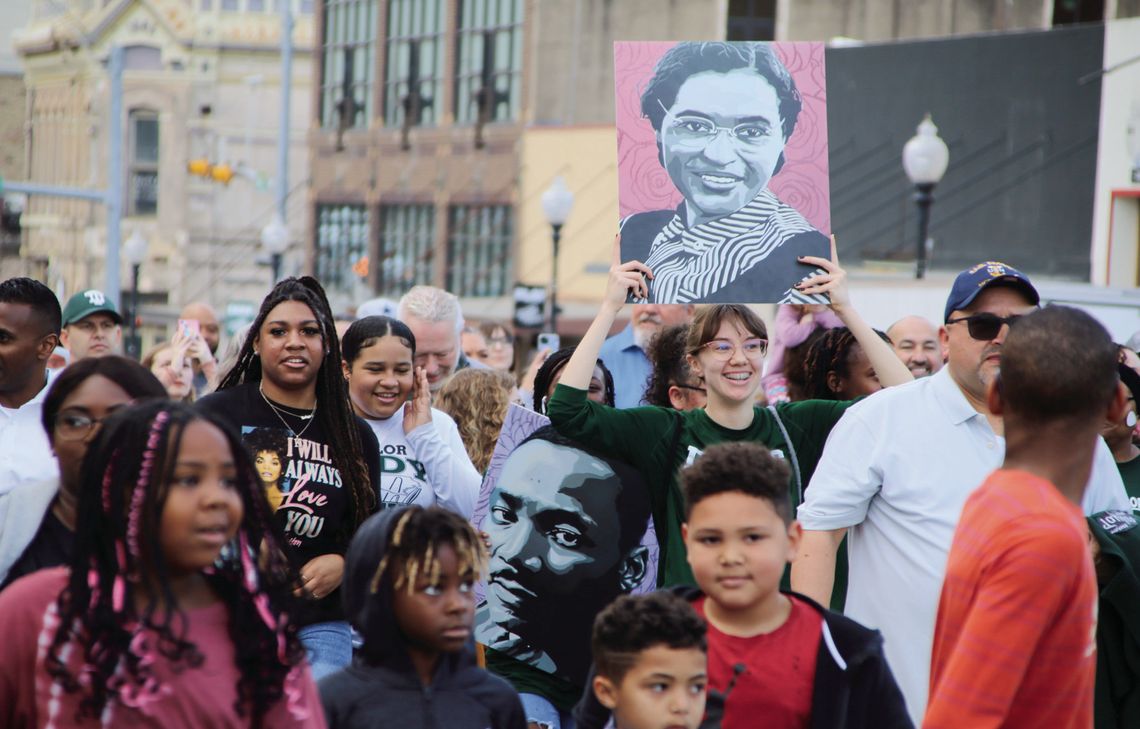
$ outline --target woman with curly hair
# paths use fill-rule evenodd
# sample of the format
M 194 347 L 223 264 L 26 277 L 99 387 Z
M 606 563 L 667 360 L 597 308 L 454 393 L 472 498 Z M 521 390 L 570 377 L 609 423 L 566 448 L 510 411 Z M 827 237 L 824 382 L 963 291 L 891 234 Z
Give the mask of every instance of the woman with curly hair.
M 686 358 L 687 352 L 686 344 L 689 333 L 689 324 L 670 325 L 660 330 L 650 341 L 647 354 L 652 365 L 652 369 L 643 400 L 645 404 L 670 408 L 682 411 L 704 407 L 707 400 L 707 392 L 701 379 L 693 374 Z
M 319 700 L 294 627 L 284 616 L 295 584 L 251 463 L 235 433 L 219 420 L 180 403 L 157 401 L 121 410 L 108 418 L 85 458 L 73 557 L 68 568 L 49 568 L 20 579 L 0 595 L 0 630 L 5 637 L 4 661 L 0 661 L 0 725 L 8 727 L 133 726 L 193 727 L 214 726 L 324 727 Z
M 354 322 L 344 334 L 342 367 L 353 408 L 376 435 L 382 465 L 380 499 L 385 508 L 440 505 L 470 519 L 475 508 L 481 477 L 467 457 L 455 423 L 443 411 L 433 408 L 426 367 L 414 367 L 416 340 L 410 328 L 399 320 L 384 316 L 369 316 Z
M 467 368 L 454 374 L 437 395 L 436 405 L 455 421 L 467 454 L 479 473 L 484 474 L 488 466 L 510 403 L 515 380 L 506 372 L 499 370 Z

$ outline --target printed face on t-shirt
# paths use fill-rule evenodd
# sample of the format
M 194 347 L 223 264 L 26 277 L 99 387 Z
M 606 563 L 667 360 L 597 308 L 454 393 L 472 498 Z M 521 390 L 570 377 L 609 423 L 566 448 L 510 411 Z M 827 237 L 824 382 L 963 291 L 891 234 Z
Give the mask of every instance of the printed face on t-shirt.
M 343 495 L 338 494 L 343 488 L 341 473 L 333 464 L 328 444 L 307 438 L 294 436 L 284 428 L 262 427 L 242 427 L 242 441 L 254 459 L 257 472 L 285 533 L 286 542 L 293 547 L 301 547 L 306 541 L 325 537 L 326 521 L 331 517 L 336 521 L 336 514 L 330 514 L 329 510 L 343 508 Z
M 266 486 L 276 484 L 280 478 L 282 471 L 282 467 L 280 454 L 274 450 L 265 450 L 257 452 L 255 459 L 255 466 L 262 482 Z

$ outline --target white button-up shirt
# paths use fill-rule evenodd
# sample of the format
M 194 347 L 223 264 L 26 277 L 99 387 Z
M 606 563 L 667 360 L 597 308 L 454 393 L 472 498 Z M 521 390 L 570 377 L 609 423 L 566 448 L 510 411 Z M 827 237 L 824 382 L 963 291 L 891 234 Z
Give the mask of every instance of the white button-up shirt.
M 32 399 L 18 408 L 0 407 L 0 495 L 21 485 L 58 478 L 58 463 L 53 453 L 41 420 L 42 402 L 56 375 L 54 371 L 48 371 L 46 384 Z
M 806 530 L 831 530 L 848 527 L 849 580 L 845 612 L 850 617 L 884 633 L 886 656 L 917 726 L 921 721 L 927 700 L 932 643 L 941 588 L 955 528 L 966 499 L 1004 459 L 1005 439 L 995 434 L 986 417 L 971 406 L 945 367 L 933 376 L 881 391 L 849 409 L 832 431 L 797 516 Z M 1105 443 L 1100 439 L 1083 505 L 1085 513 L 1130 508 L 1120 475 Z

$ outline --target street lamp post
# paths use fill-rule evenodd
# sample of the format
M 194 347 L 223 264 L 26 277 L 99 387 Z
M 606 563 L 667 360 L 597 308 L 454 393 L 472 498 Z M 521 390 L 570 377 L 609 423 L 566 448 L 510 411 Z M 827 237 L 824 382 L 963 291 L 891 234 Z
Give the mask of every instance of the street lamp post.
M 261 232 L 261 242 L 266 251 L 271 255 L 271 261 L 273 282 L 274 286 L 280 278 L 283 254 L 289 244 L 289 232 L 283 221 L 279 216 L 275 216 L 269 223 L 264 226 Z
M 905 144 L 902 155 L 902 159 L 904 170 L 915 188 L 914 199 L 918 207 L 918 229 L 916 271 L 916 279 L 924 278 L 926 267 L 926 247 L 928 232 L 930 210 L 933 199 L 932 191 L 944 175 L 948 165 L 949 155 L 947 146 L 937 133 L 937 128 L 932 121 L 929 113 L 924 118 L 917 128 L 917 134 Z
M 126 348 L 128 356 L 138 360 L 141 356 L 141 350 L 138 332 L 139 310 L 139 283 L 140 267 L 146 259 L 148 248 L 148 242 L 136 227 L 123 246 L 123 253 L 131 267 L 132 282 L 129 327 L 129 331 Z
M 562 176 L 557 176 L 543 193 L 541 197 L 541 203 L 544 214 L 552 229 L 553 254 L 552 263 L 552 275 L 550 299 L 550 329 L 551 333 L 557 333 L 557 289 L 559 246 L 562 228 L 571 211 L 574 201 L 574 195 L 567 187 Z

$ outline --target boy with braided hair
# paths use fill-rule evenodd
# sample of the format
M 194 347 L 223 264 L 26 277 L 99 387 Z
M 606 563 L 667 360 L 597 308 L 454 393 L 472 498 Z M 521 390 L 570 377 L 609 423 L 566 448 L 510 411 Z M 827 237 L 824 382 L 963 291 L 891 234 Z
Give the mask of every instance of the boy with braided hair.
M 368 519 L 358 530 L 348 550 L 343 588 L 347 618 L 364 639 L 352 665 L 320 681 L 321 698 L 330 729 L 405 727 L 411 726 L 486 729 L 525 729 L 526 723 L 521 703 L 509 683 L 477 667 L 471 638 L 475 607 L 474 584 L 486 570 L 487 554 L 475 530 L 461 517 L 443 508 L 413 506 L 401 509 L 387 509 Z

